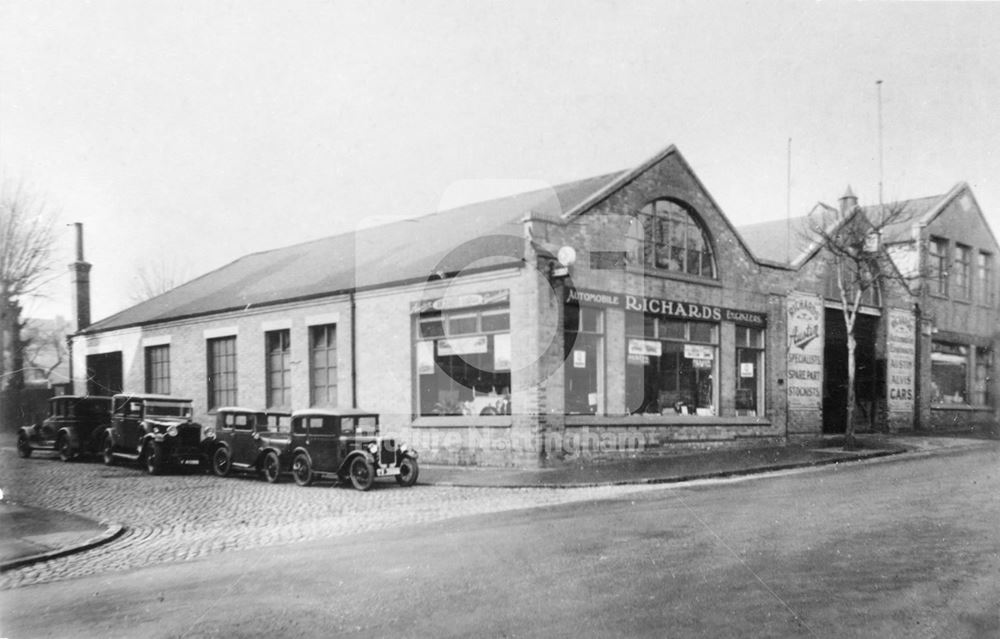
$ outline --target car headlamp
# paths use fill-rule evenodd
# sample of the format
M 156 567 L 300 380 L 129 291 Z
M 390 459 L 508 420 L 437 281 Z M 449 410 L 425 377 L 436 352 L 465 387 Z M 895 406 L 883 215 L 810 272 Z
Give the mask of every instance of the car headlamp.
M 378 447 L 377 443 L 372 442 L 368 447 L 369 452 L 373 455 L 376 455 L 378 452 Z
M 176 425 L 169 425 L 166 430 L 166 434 L 169 436 L 177 436 L 178 433 L 178 429 Z

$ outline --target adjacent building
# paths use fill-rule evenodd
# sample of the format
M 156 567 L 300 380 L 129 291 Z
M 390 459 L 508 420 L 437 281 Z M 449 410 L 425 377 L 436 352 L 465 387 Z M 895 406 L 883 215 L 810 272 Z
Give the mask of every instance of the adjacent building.
M 844 428 L 836 416 L 844 382 L 842 341 L 823 250 L 792 238 L 793 221 L 735 229 L 678 151 L 671 146 L 633 169 L 248 256 L 82 330 L 72 339 L 76 391 L 105 394 L 123 389 L 190 396 L 200 419 L 210 420 L 216 407 L 237 404 L 288 409 L 312 406 L 360 406 L 381 412 L 386 427 L 406 437 L 434 462 L 493 465 L 537 465 L 580 456 L 650 454 L 686 447 L 749 446 L 812 437 Z M 961 185 L 945 196 L 912 201 L 914 223 L 887 233 L 901 264 L 936 265 L 947 290 L 888 291 L 883 299 L 868 299 L 858 333 L 867 345 L 857 384 L 862 424 L 872 428 L 942 427 L 964 419 L 995 420 L 999 389 L 992 364 L 1000 336 L 996 297 L 998 248 L 967 186 Z M 851 194 L 841 206 L 857 206 Z

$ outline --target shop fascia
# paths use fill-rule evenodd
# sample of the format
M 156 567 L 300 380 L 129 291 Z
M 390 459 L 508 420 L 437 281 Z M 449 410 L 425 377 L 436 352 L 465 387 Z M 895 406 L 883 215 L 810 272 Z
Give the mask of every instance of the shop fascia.
M 668 299 L 575 288 L 567 288 L 565 302 L 571 304 L 623 308 L 627 311 L 653 314 L 674 318 L 704 321 L 727 321 L 755 327 L 765 327 L 767 318 L 765 313 Z

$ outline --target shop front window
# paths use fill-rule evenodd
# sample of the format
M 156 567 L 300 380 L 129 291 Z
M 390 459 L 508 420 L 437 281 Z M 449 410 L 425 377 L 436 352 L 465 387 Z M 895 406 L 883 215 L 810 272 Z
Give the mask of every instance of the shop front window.
M 969 357 L 969 346 L 939 342 L 934 342 L 932 346 L 931 359 L 931 372 L 932 376 L 931 391 L 931 402 L 937 404 L 967 404 L 969 399 L 967 389 Z
M 604 351 L 603 346 L 604 324 L 604 313 L 599 309 L 583 306 L 567 305 L 564 328 L 565 360 L 565 413 L 570 414 L 599 414 L 603 412 L 603 399 Z
M 736 354 L 736 388 L 735 407 L 737 416 L 757 416 L 763 414 L 763 372 L 764 350 L 764 329 L 747 327 L 736 325 L 735 330 Z
M 498 308 L 486 310 L 423 313 L 417 317 L 415 348 L 418 383 L 418 407 L 420 416 L 441 415 L 487 416 L 510 413 L 510 362 L 511 350 L 509 308 Z
M 627 356 L 626 377 L 626 399 L 630 413 L 676 414 L 706 416 L 717 415 L 718 343 L 718 324 L 669 319 L 649 314 L 626 313 Z

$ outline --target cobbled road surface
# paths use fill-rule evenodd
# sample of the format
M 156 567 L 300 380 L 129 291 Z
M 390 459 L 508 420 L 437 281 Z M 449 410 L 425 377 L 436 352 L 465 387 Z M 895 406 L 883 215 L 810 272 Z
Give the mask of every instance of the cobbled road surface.
M 133 465 L 105 466 L 96 461 L 65 463 L 42 452 L 22 460 L 11 447 L 0 449 L 0 485 L 5 499 L 19 504 L 64 511 L 126 526 L 124 534 L 112 542 L 87 551 L 15 569 L 0 575 L 0 590 L 111 571 L 127 570 L 159 563 L 189 560 L 225 552 L 341 536 L 394 527 L 401 527 L 458 517 L 613 497 L 632 492 L 664 488 L 653 486 L 612 486 L 563 489 L 539 488 L 467 488 L 421 485 L 403 489 L 390 479 L 378 480 L 372 490 L 364 493 L 326 481 L 303 489 L 286 477 L 279 484 L 269 484 L 251 475 L 223 478 L 189 471 L 153 477 Z

